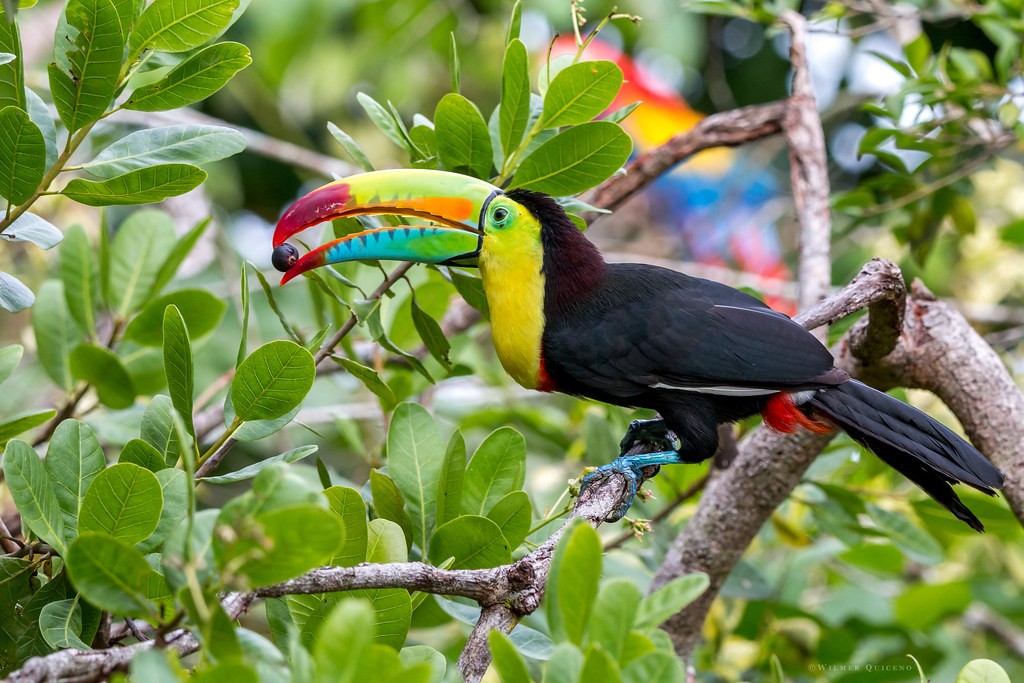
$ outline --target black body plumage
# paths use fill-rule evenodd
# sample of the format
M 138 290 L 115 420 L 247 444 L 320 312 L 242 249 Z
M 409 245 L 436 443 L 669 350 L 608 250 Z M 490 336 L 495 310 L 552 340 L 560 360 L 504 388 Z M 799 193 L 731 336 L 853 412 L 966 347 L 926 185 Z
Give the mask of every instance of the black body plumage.
M 700 462 L 714 455 L 718 448 L 718 425 L 762 412 L 779 392 L 804 392 L 799 410 L 812 419 L 826 418 L 915 483 L 964 522 L 980 531 L 983 525 L 959 499 L 949 484 L 962 482 L 990 495 L 1002 485 L 1002 474 L 969 443 L 927 415 L 898 400 L 852 380 L 835 366 L 829 350 L 798 324 L 749 295 L 728 286 L 654 266 L 638 264 L 608 264 L 553 200 L 541 194 L 516 189 L 507 193 L 540 220 L 544 256 L 545 318 L 541 352 L 544 368 L 556 390 L 617 405 L 655 409 L 680 441 L 679 453 L 684 462 Z

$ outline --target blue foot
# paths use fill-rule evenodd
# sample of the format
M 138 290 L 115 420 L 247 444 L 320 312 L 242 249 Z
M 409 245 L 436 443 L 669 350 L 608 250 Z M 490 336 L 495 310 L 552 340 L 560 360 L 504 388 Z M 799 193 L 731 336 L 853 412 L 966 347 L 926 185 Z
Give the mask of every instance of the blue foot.
M 581 493 L 596 482 L 604 480 L 614 474 L 620 474 L 625 477 L 627 485 L 627 492 L 622 504 L 614 510 L 606 517 L 605 521 L 614 522 L 623 518 L 631 507 L 639 486 L 648 478 L 657 473 L 645 474 L 644 469 L 650 467 L 654 467 L 666 464 L 678 464 L 681 460 L 677 450 L 622 456 L 610 463 L 599 467 L 593 472 L 584 477 L 580 488 Z

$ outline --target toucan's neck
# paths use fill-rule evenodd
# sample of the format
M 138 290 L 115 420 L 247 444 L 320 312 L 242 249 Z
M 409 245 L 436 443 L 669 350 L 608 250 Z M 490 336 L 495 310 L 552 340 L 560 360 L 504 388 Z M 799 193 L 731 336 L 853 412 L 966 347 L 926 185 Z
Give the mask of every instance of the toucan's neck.
M 565 214 L 561 207 L 557 207 L 559 215 L 542 222 L 543 268 L 545 279 L 545 315 L 549 321 L 555 319 L 569 310 L 583 298 L 586 293 L 593 291 L 605 276 L 607 266 L 602 255 L 595 245 L 586 238 Z

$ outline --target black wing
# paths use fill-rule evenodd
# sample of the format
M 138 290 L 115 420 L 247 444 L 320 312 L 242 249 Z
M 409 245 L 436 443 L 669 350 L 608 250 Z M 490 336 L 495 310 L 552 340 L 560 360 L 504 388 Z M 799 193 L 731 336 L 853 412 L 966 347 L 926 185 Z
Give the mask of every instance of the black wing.
M 704 389 L 708 393 L 763 389 L 774 390 L 807 388 L 834 384 L 842 379 L 832 371 L 834 362 L 830 353 L 816 338 L 786 316 L 771 309 L 757 299 L 731 287 L 653 266 L 634 264 L 612 264 L 604 281 L 546 323 L 542 346 L 545 368 L 562 391 L 595 397 L 628 399 L 656 388 Z

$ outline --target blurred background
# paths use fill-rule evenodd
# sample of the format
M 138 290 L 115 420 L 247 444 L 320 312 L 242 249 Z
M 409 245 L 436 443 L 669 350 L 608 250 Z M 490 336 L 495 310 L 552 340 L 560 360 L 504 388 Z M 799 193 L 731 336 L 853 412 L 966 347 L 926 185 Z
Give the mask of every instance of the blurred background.
M 762 533 L 712 611 L 698 667 L 709 681 L 762 680 L 776 654 L 793 681 L 918 681 L 905 656 L 913 653 L 934 681 L 949 681 L 969 658 L 991 656 L 1024 681 L 1022 645 L 998 636 L 990 623 L 1024 623 L 1024 557 L 1020 528 L 1001 502 L 965 495 L 991 531 L 982 538 L 959 526 L 871 457 L 840 438 L 812 469 L 805 484 Z M 355 97 L 359 91 L 393 105 L 405 122 L 432 111 L 450 85 L 451 34 L 458 45 L 462 90 L 487 116 L 498 102 L 505 29 L 512 3 L 499 0 L 254 0 L 226 37 L 251 47 L 254 63 L 195 111 L 160 114 L 168 124 L 212 118 L 247 131 L 249 150 L 209 167 L 210 179 L 199 190 L 165 203 L 182 232 L 210 213 L 217 225 L 186 269 L 190 284 L 206 286 L 237 303 L 240 264 L 247 259 L 275 279 L 269 265 L 271 228 L 288 202 L 330 178 L 356 170 L 325 126 L 331 121 L 357 140 L 377 168 L 406 166 L 408 159 L 371 124 Z M 662 262 L 757 292 L 783 311 L 793 312 L 797 244 L 784 143 L 777 137 L 741 149 L 704 152 L 589 229 L 610 258 Z M 833 278 L 842 285 L 875 255 L 892 259 L 942 297 L 950 299 L 983 331 L 1013 369 L 1021 368 L 1024 327 L 1024 176 L 1019 147 L 1008 146 L 961 178 L 939 184 L 951 203 L 965 197 L 971 218 L 953 216 L 922 225 L 919 206 L 867 202 L 851 214 L 839 203 L 834 215 Z M 587 57 L 618 61 L 628 79 L 614 107 L 643 102 L 624 123 L 641 153 L 688 129 L 709 113 L 786 97 L 789 70 L 786 35 L 737 16 L 710 16 L 687 11 L 678 0 L 619 0 L 617 9 L 643 18 L 611 22 L 587 51 Z M 348 351 L 381 368 L 398 398 L 420 397 L 451 427 L 462 427 L 473 446 L 496 426 L 510 424 L 525 432 L 530 449 L 529 488 L 538 512 L 554 501 L 584 464 L 610 461 L 631 414 L 562 397 L 537 397 L 514 386 L 497 365 L 482 324 L 453 337 L 453 361 L 475 376 L 452 377 L 435 386 L 387 359 L 362 337 Z M 956 46 L 993 56 L 998 47 L 951 2 L 919 2 L 858 20 L 822 20 L 809 36 L 810 65 L 827 138 L 832 189 L 838 199 L 900 163 L 911 175 L 926 153 L 891 148 L 886 159 L 859 153 L 864 133 L 880 119 L 861 106 L 900 92 L 907 77 L 887 60 L 905 61 L 904 47 L 923 33 L 934 46 Z M 365 481 L 367 468 L 380 464 L 383 423 L 379 403 L 349 376 L 337 372 L 320 381 L 294 425 L 272 438 L 277 453 L 299 443 L 316 443 L 337 480 Z M 832 482 L 914 517 L 922 526 L 902 545 L 866 532 L 840 533 L 828 489 Z M 548 56 L 575 49 L 569 1 L 525 0 L 521 36 L 534 58 L 534 78 Z M 695 508 L 692 501 L 677 508 L 641 541 L 625 540 L 606 562 L 606 572 L 649 580 L 668 543 Z M 43 0 L 20 15 L 28 85 L 48 99 L 45 69 L 62 3 Z M 217 379 L 233 364 L 240 323 L 236 303 L 218 332 L 197 349 L 197 387 L 213 387 L 207 399 L 219 402 Z M 53 251 L 3 249 L 1 265 L 35 289 L 53 272 Z M 297 286 L 276 294 L 290 322 L 312 334 L 323 324 L 316 294 Z M 647 518 L 706 472 L 706 466 L 666 469 L 654 486 L 656 499 L 633 510 Z M 429 601 L 415 615 L 424 641 L 457 652 L 460 634 Z M 392 341 L 409 349 L 419 342 L 408 320 L 409 288 L 399 288 L 384 311 Z M 81 223 L 94 235 L 100 220 L 92 209 L 51 197 L 37 206 L 58 227 Z M 412 278 L 424 308 L 439 319 L 448 308 L 453 291 L 434 274 L 418 268 Z M 87 417 L 111 446 L 133 437 L 122 425 L 137 424 L 137 408 Z M 255 284 L 253 344 L 283 336 L 279 322 Z M 22 375 L 15 391 L 0 397 L 0 414 L 37 400 L 44 378 Z M 28 340 L 31 311 L 0 317 L 0 343 Z M 114 116 L 95 135 L 96 149 L 134 125 L 130 117 Z M 346 273 L 370 290 L 382 279 L 378 270 L 356 266 Z M 232 453 L 232 469 L 267 455 L 243 444 Z M 902 103 L 908 127 L 934 114 L 933 109 Z M 596 20 L 614 11 L 611 2 L 587 1 L 587 16 Z M 931 397 L 910 391 L 911 399 L 934 414 L 945 414 Z M 126 208 L 107 211 L 114 227 L 132 211 Z M 230 490 L 206 488 L 200 499 L 230 496 Z M 852 665 L 848 670 L 812 668 L 811 664 Z M 827 9 L 824 3 L 807 2 L 804 13 Z M 1024 80 L 1017 78 L 1015 98 L 1024 98 Z

